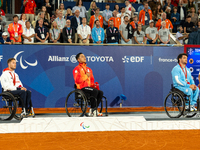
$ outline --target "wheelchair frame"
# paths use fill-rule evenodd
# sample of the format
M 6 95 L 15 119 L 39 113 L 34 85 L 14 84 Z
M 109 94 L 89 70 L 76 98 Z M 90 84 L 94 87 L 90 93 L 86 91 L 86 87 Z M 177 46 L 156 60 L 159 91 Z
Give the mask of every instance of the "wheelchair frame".
M 166 113 L 168 117 L 173 118 L 178 118 L 182 116 L 187 118 L 191 118 L 195 116 L 199 110 L 200 103 L 199 101 L 199 97 L 197 100 L 197 111 L 190 111 L 191 106 L 190 103 L 190 96 L 189 96 L 185 94 L 181 91 L 178 89 L 172 86 L 174 85 L 172 83 L 171 88 L 171 89 L 168 95 L 166 96 L 164 104 L 164 108 Z M 174 105 L 174 109 L 176 106 L 179 111 L 179 114 L 175 116 L 170 115 L 170 112 L 172 111 L 168 111 L 168 107 L 166 106 L 167 104 L 168 99 L 171 95 L 173 97 L 170 100 L 173 105 L 172 106 Z M 189 103 L 189 109 L 186 110 L 185 108 L 185 104 L 188 103 Z M 180 109 L 181 105 L 182 103 L 182 110 Z M 175 98 L 176 96 L 178 99 L 177 101 Z
M 82 90 L 78 89 L 77 90 L 75 85 L 74 88 L 75 86 L 75 90 L 71 91 L 68 95 L 66 99 L 65 106 L 66 112 L 70 118 L 71 116 L 71 115 L 68 110 L 69 109 L 67 105 L 68 104 L 68 100 L 71 94 L 72 95 L 74 93 L 75 93 L 75 97 L 73 106 L 81 106 L 82 113 L 78 116 L 80 117 L 87 116 L 89 115 L 86 113 L 88 105 L 90 105 L 90 99 L 94 99 L 96 103 L 97 108 L 96 106 L 93 110 L 96 111 L 97 111 L 98 106 L 97 105 L 97 99 L 94 97 L 85 95 L 85 94 Z M 107 99 L 104 95 L 103 97 L 100 103 L 101 103 L 101 107 L 100 112 L 102 112 L 103 108 L 103 98 L 106 102 L 106 110 L 105 115 L 108 116 L 107 107 Z M 80 102 L 78 99 L 82 100 L 81 101 L 81 105 Z M 85 108 L 82 108 L 83 107 Z

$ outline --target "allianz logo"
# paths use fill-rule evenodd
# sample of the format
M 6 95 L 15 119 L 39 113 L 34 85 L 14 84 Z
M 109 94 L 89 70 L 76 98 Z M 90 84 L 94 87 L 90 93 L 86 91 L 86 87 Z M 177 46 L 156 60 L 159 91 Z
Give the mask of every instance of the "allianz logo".
M 114 60 L 112 56 L 86 56 L 87 63 L 88 62 L 114 62 Z M 57 62 L 70 62 L 75 63 L 77 62 L 76 57 L 76 55 L 71 55 L 73 56 L 67 57 L 53 56 L 49 56 L 48 61 Z

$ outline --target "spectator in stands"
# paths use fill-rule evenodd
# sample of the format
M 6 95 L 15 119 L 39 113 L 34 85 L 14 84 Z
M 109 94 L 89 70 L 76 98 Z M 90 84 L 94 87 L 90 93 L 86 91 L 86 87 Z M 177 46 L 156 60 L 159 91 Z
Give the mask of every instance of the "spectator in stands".
M 200 19 L 197 24 L 197 30 L 200 31 Z
M 72 9 L 72 13 L 75 13 L 76 10 L 79 10 L 80 14 L 80 16 L 81 18 L 86 17 L 86 9 L 84 5 L 83 7 L 83 3 L 82 0 L 78 0 L 76 3 L 76 7 L 75 5 Z
M 138 21 L 138 19 L 137 15 L 133 17 L 133 21 L 130 23 L 135 31 L 136 28 L 137 30 L 138 24 L 140 24 L 142 23 Z
M 46 7 L 47 11 L 48 14 L 49 12 L 50 18 L 52 16 L 53 6 L 50 1 L 49 3 L 49 1 L 50 0 L 45 0 L 44 6 Z
M 61 31 L 62 34 L 62 29 L 65 27 L 66 23 L 66 21 L 63 17 L 63 13 L 64 12 L 60 11 L 58 13 L 58 18 L 55 19 L 55 21 L 56 21 L 58 26 Z M 70 20 L 70 24 L 71 26 L 71 22 Z
M 26 21 L 26 27 L 24 28 L 22 36 L 24 39 L 23 43 L 34 43 L 35 32 L 33 28 L 31 28 L 31 24 L 30 21 Z
M 67 20 L 68 18 L 70 20 L 74 17 L 70 8 L 68 8 L 66 14 L 64 18 Z
M 196 27 L 198 20 L 198 16 L 195 12 L 195 8 L 193 7 L 191 7 L 190 10 L 191 13 L 187 14 L 190 16 L 191 16 L 191 22 L 193 22 Z
M 152 20 L 152 12 L 149 8 L 148 10 L 148 4 L 146 1 L 144 4 L 144 9 L 140 11 L 139 18 L 139 20 L 143 26 L 142 27 L 142 28 L 144 32 L 149 25 L 149 21 Z
M 6 13 L 10 14 L 11 3 L 10 5 L 11 0 L 3 0 L 3 10 L 6 10 L 6 1 L 7 3 L 8 12 Z
M 92 35 L 93 43 L 98 44 L 103 44 L 104 39 L 105 35 L 104 34 L 104 30 L 100 25 L 100 21 L 99 20 L 95 20 L 95 26 L 92 30 Z
M 197 16 L 198 14 L 198 19 L 200 19 L 200 7 L 198 10 Z
M 51 18 L 51 24 L 54 20 L 55 21 L 56 18 L 58 18 L 59 9 L 56 9 L 54 16 L 53 14 Z
M 161 28 L 161 22 L 164 21 L 166 22 L 166 29 L 173 29 L 173 26 L 170 20 L 168 19 L 166 19 L 166 13 L 164 12 L 163 11 L 162 18 L 163 19 L 159 19 L 156 24 L 156 26 L 158 29 L 159 31 Z
M 121 20 L 121 25 L 124 21 L 125 11 L 125 7 L 121 7 L 120 9 L 121 13 L 117 14 L 117 18 L 118 16 Z
M 56 21 L 54 21 L 51 26 L 50 33 L 49 31 L 50 35 L 50 41 L 53 43 L 61 43 L 59 42 L 61 34 L 60 33 L 60 29 L 59 29 Z
M 175 7 L 178 7 L 179 1 L 180 0 L 171 0 L 171 4 Z
M 178 12 L 177 14 L 177 7 L 173 7 L 173 13 L 171 15 L 171 20 L 173 27 L 173 31 L 172 29 L 173 33 L 176 33 L 177 31 L 177 26 L 181 25 L 180 24 L 180 16 Z
M 17 22 L 22 25 L 23 31 L 25 29 L 26 25 L 26 20 L 27 22 L 26 18 L 26 14 L 22 13 L 19 21 Z
M 89 22 L 91 17 L 92 16 L 95 14 L 96 7 L 97 9 L 96 2 L 94 1 L 92 1 L 90 5 L 90 7 L 88 11 L 87 18 L 87 22 Z
M 78 25 L 82 24 L 82 18 L 80 16 L 80 12 L 77 8 L 77 10 L 75 10 L 75 15 L 76 16 L 72 17 L 71 22 L 71 27 L 75 29 L 75 30 L 77 33 L 77 29 Z
M 191 9 L 192 7 L 195 8 L 195 14 L 196 12 L 196 7 L 193 2 L 193 0 L 188 0 L 188 5 L 187 3 L 186 8 L 187 14 L 191 13 Z
M 125 5 L 126 5 L 125 9 L 125 13 L 128 15 L 129 19 L 133 17 L 134 15 L 135 9 L 131 4 L 129 0 L 125 0 Z
M 115 28 L 116 26 L 119 30 L 119 28 L 121 24 L 121 20 L 118 16 L 117 18 L 117 12 L 115 9 L 113 12 L 113 17 L 110 18 L 109 21 L 112 20 L 113 20 L 114 26 Z M 109 24 L 108 27 L 110 26 Z
M 160 42 L 160 44 L 170 44 L 170 34 L 169 29 L 166 28 L 166 22 L 164 21 L 161 22 L 162 27 L 159 31 L 158 33 Z
M 111 26 L 106 29 L 106 36 L 107 34 L 106 38 L 107 36 L 106 42 L 109 44 L 118 44 L 118 40 L 119 34 L 118 28 L 114 27 L 114 23 L 112 19 L 111 21 L 110 19 L 109 24 Z
M 11 41 L 9 37 L 8 39 L 8 33 L 7 32 L 3 32 L 2 37 L 0 37 L 0 43 L 3 44 L 7 44 L 11 45 Z
M 138 24 L 138 28 L 137 29 L 134 33 L 134 39 L 137 44 L 145 44 L 145 34 L 142 30 L 142 25 L 140 24 Z
M 129 24 L 129 20 L 128 16 L 124 16 L 124 23 L 121 24 L 119 30 L 121 37 L 121 44 L 132 44 L 132 40 L 131 40 L 133 36 L 133 29 L 131 25 Z
M 31 24 L 34 20 L 34 18 L 36 10 L 36 5 L 35 0 L 24 0 L 23 4 L 25 8 L 25 12 L 24 12 L 26 15 L 27 20 L 31 19 L 30 20 Z
M 44 0 L 35 0 L 36 6 L 37 4 L 37 9 L 41 9 L 44 4 Z
M 147 0 L 143 0 L 142 3 L 143 5 L 139 6 L 138 9 L 138 17 L 139 15 L 141 10 L 144 9 L 144 4 L 145 2 L 146 4 Z M 149 7 L 148 5 L 148 9 L 152 9 Z
M 151 25 L 147 28 L 146 29 L 145 33 L 147 38 L 147 44 L 157 44 L 158 34 L 157 28 L 155 27 L 154 26 L 154 21 L 152 20 L 150 20 L 149 25 Z
M 7 22 L 3 21 L 1 14 L 0 16 L 0 38 L 3 32 L 5 32 L 5 27 L 6 23 Z
M 114 10 L 118 11 L 117 12 L 118 15 L 120 12 L 120 8 L 118 4 L 117 3 L 114 7 Z
M 180 25 L 184 26 L 183 25 L 186 19 L 187 13 L 186 9 L 183 5 L 183 0 L 180 0 L 180 1 L 177 12 L 180 14 Z
M 166 18 L 170 20 L 171 20 L 171 8 L 167 6 L 165 13 L 166 13 Z
M 47 22 L 50 22 L 50 15 L 47 11 L 46 6 L 42 6 L 41 12 L 44 12 L 45 16 L 45 19 L 49 21 Z M 38 16 L 39 18 L 39 13 Z
M 43 25 L 49 29 L 50 27 L 51 29 L 51 23 L 49 22 L 48 21 L 45 17 L 45 13 L 44 12 L 40 12 L 39 15 L 39 19 L 43 19 Z M 39 20 L 37 20 L 36 24 L 36 28 L 39 24 Z
M 65 8 L 64 3 L 61 3 L 59 7 L 59 9 L 62 13 L 62 16 L 65 16 L 66 12 Z
M 171 9 L 172 12 L 174 6 L 171 4 L 171 0 L 167 0 L 167 2 L 164 6 L 163 9 L 166 13 L 166 10 L 169 6 Z
M 103 17 L 99 14 L 100 10 L 100 8 L 96 8 L 95 11 L 95 15 L 91 16 L 90 19 L 89 25 L 91 28 L 92 30 L 94 26 L 95 27 L 96 24 L 95 23 L 96 20 L 99 20 L 100 26 L 102 29 L 103 25 Z
M 43 25 L 43 20 L 41 17 L 38 21 L 38 25 L 39 24 L 35 29 L 35 32 L 36 42 L 41 43 L 48 43 L 49 31 L 47 27 Z
M 103 18 L 104 29 L 107 29 L 108 27 L 108 21 L 112 16 L 112 11 L 108 10 L 110 9 L 110 5 L 108 4 L 106 4 L 105 7 L 106 8 L 103 12 L 103 16 L 102 14 Z
M 63 43 L 75 43 L 75 29 L 73 28 L 71 28 L 71 22 L 68 18 L 68 20 L 66 20 L 66 25 L 63 29 L 63 35 L 62 33 L 63 39 Z
M 10 40 L 13 40 L 14 44 L 16 42 L 17 43 L 21 43 L 22 41 L 21 36 L 23 32 L 23 29 L 21 24 L 18 24 L 18 19 L 19 19 L 17 15 L 14 15 L 13 18 L 13 23 L 9 24 L 8 27 L 8 31 L 10 35 Z
M 187 37 L 188 39 L 188 34 L 184 35 L 182 34 L 183 32 L 183 30 L 182 26 L 180 26 L 177 28 L 178 32 L 176 34 L 176 40 L 180 42 L 182 44 L 184 44 L 184 41 Z
M 0 16 L 5 23 L 6 21 L 5 13 L 3 9 L 0 9 Z
M 187 33 L 191 33 L 193 31 L 194 27 L 195 27 L 193 22 L 191 22 L 191 16 L 188 15 L 186 18 L 186 21 L 183 26 L 184 26 L 184 33 L 186 34 Z
M 79 43 L 84 44 L 89 44 L 89 38 L 91 34 L 91 28 L 85 23 L 87 23 L 87 19 L 85 18 L 86 17 L 82 18 L 82 25 L 79 25 L 77 29 L 77 33 L 79 38 Z
M 78 9 L 76 10 L 75 11 L 75 15 L 71 20 L 71 27 L 75 29 L 75 42 L 76 44 L 78 39 L 77 32 L 78 25 L 82 24 L 82 18 L 78 15 L 80 15 L 80 13 Z
M 162 8 L 160 7 L 162 7 L 160 3 L 157 5 L 157 7 L 153 14 L 153 20 L 156 21 L 157 21 L 162 18 L 161 16 L 163 12 Z

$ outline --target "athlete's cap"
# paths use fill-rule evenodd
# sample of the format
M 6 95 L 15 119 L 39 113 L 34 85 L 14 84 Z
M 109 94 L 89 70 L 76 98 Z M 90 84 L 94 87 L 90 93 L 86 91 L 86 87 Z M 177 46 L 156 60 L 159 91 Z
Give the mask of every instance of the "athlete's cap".
M 154 20 L 150 20 L 149 23 L 150 25 L 150 23 L 154 23 Z
M 2 36 L 8 36 L 8 33 L 7 32 L 3 32 Z

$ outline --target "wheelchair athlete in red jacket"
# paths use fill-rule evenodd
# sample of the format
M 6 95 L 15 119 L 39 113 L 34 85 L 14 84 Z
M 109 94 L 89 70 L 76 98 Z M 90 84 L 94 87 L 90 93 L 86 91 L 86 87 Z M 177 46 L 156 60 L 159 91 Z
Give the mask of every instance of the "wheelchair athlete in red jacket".
M 92 70 L 88 67 L 87 66 L 86 62 L 86 58 L 84 54 L 80 53 L 79 52 L 76 56 L 76 58 L 79 63 L 79 65 L 75 67 L 73 71 L 73 75 L 77 89 L 81 89 L 85 94 L 96 98 L 97 100 L 97 107 L 98 107 L 101 101 L 103 96 L 103 92 L 97 88 L 94 88 L 95 84 L 94 82 L 94 78 Z M 91 108 L 89 112 L 89 115 L 92 116 L 102 116 L 102 113 L 99 113 L 98 110 L 96 115 L 96 111 L 95 109 L 96 105 L 96 102 L 91 97 Z

